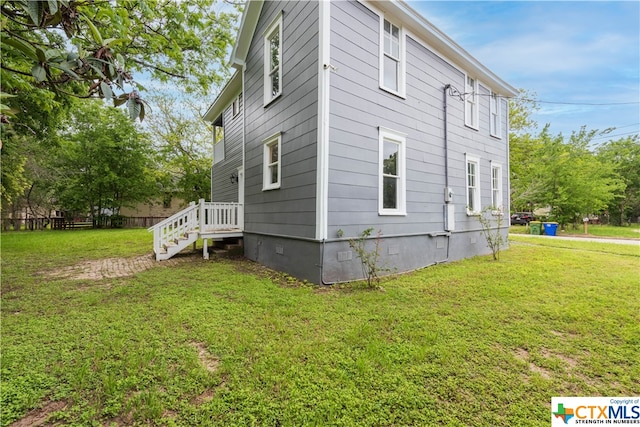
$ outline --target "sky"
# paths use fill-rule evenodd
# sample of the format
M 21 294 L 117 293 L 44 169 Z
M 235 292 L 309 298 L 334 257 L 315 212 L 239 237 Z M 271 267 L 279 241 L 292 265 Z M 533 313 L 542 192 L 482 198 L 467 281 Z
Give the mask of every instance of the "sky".
M 566 136 L 586 125 L 587 130 L 617 128 L 605 136 L 594 138 L 594 145 L 640 132 L 640 1 L 408 1 L 410 5 L 472 55 L 513 87 L 533 92 L 541 108 L 532 117 L 537 121 L 540 129 L 549 122 L 551 134 L 561 133 Z M 609 104 L 628 103 L 623 105 Z

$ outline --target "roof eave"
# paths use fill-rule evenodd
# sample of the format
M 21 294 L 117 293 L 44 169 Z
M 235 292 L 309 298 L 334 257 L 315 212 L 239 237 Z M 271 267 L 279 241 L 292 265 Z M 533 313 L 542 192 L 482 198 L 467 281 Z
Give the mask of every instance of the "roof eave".
M 229 65 L 237 70 L 224 87 L 216 99 L 211 105 L 203 117 L 205 121 L 212 122 L 217 119 L 224 110 L 232 101 L 234 97 L 242 91 L 242 79 L 241 75 L 253 36 L 263 5 L 263 0 L 248 1 L 244 11 L 236 40 L 229 59 Z
M 203 120 L 209 122 L 213 122 L 221 115 L 224 110 L 242 90 L 242 77 L 240 71 L 236 71 L 231 78 L 223 88 L 216 99 L 211 105 L 203 117 Z
M 232 67 L 240 68 L 244 66 L 249 49 L 261 12 L 263 5 L 263 0 L 251 0 L 253 1 L 248 1 L 243 14 L 237 38 L 231 54 L 229 62 Z

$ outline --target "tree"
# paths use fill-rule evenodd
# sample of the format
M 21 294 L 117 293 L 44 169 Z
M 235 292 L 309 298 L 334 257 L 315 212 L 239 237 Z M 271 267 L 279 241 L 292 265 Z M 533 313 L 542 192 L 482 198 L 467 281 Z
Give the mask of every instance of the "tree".
M 534 139 L 530 149 L 531 155 L 527 167 L 528 175 L 520 177 L 520 190 L 526 191 L 519 195 L 520 200 L 528 199 L 534 207 L 551 207 L 551 218 L 563 224 L 580 222 L 584 216 L 604 210 L 614 200 L 616 193 L 625 186 L 615 172 L 612 164 L 602 161 L 589 148 L 592 138 L 603 133 L 596 130 L 588 131 L 583 126 L 579 132 L 573 132 L 567 141 L 561 134 L 553 136 L 548 132 L 548 125 L 543 130 Z
M 609 204 L 609 210 L 611 221 L 615 224 L 622 225 L 626 219 L 636 218 L 640 217 L 640 140 L 637 134 L 628 137 L 608 142 L 597 148 L 597 156 L 603 162 L 611 165 L 619 178 L 624 182 L 624 188 L 621 187 L 617 193 L 614 201 Z
M 531 118 L 531 114 L 539 109 L 537 102 L 535 101 L 536 93 L 523 89 L 519 89 L 519 95 L 515 98 L 511 99 L 509 103 L 509 125 L 510 137 L 526 134 L 537 129 L 537 122 Z
M 12 107 L 20 118 L 10 123 L 4 123 L 0 128 L 0 138 L 2 142 L 1 157 L 2 161 L 1 176 L 2 187 L 1 191 L 2 211 L 21 209 L 25 203 L 25 191 L 32 187 L 33 180 L 39 172 L 31 168 L 48 160 L 57 143 L 57 130 L 61 122 L 66 116 L 71 103 L 66 100 L 56 100 L 54 94 L 47 90 L 27 87 L 25 91 L 19 96 L 12 98 Z M 18 84 L 18 88 L 25 87 Z
M 55 165 L 59 173 L 55 188 L 59 203 L 63 209 L 95 216 L 109 210 L 117 214 L 122 206 L 130 206 L 148 199 L 155 191 L 155 183 L 152 172 L 148 166 L 152 164 L 150 151 L 146 136 L 137 130 L 136 126 L 121 110 L 104 106 L 100 100 L 81 104 L 74 109 L 61 136 L 62 140 L 56 158 Z
M 574 222 L 579 222 L 584 216 L 602 211 L 615 202 L 617 196 L 623 189 L 625 184 L 617 173 L 612 163 L 602 156 L 596 156 L 591 146 L 594 137 L 608 134 L 612 129 L 587 131 L 584 126 L 578 131 L 574 131 L 568 139 L 561 134 L 550 135 L 548 123 L 540 132 L 537 132 L 537 123 L 531 119 L 532 112 L 536 110 L 535 95 L 522 90 L 519 97 L 510 102 L 510 168 L 511 202 L 513 208 L 518 211 L 528 211 L 537 208 L 551 208 L 551 217 L 564 224 Z
M 156 154 L 158 180 L 165 192 L 170 193 L 186 201 L 192 201 L 210 197 L 210 176 L 212 157 L 211 149 L 212 143 L 210 126 L 197 117 L 202 116 L 193 103 L 186 101 L 180 105 L 177 99 L 164 95 L 151 97 L 155 106 L 152 114 L 148 116 L 146 127 L 151 137 Z M 191 114 L 185 113 L 185 108 L 191 110 Z
M 154 79 L 165 82 L 171 79 L 187 91 L 201 91 L 206 93 L 211 85 L 219 84 L 224 76 L 224 65 L 220 60 L 226 55 L 237 16 L 234 12 L 216 12 L 214 6 L 215 0 L 201 0 L 190 2 L 147 0 L 114 2 L 85 0 L 13 1 L 3 0 L 0 4 L 2 12 L 2 62 L 1 67 L 2 93 L 18 95 L 15 87 L 27 84 L 37 88 L 45 88 L 60 96 L 101 97 L 113 99 L 115 105 L 127 104 L 131 118 L 144 117 L 144 104 L 138 93 L 141 87 L 134 77 L 133 72 L 146 71 Z M 10 104 L 3 104 L 2 113 L 4 122 L 13 112 Z
M 536 156 L 540 149 L 540 140 L 533 135 L 537 128 L 537 122 L 531 118 L 531 114 L 539 108 L 534 100 L 536 94 L 520 89 L 518 97 L 509 101 L 509 132 L 511 203 L 514 211 L 530 211 L 533 195 L 536 191 L 536 182 L 529 180 L 533 173 L 532 169 Z
M 171 84 L 189 93 L 205 93 L 225 79 L 226 71 L 224 60 L 236 26 L 238 9 L 228 6 L 220 8 L 215 0 L 200 0 L 189 2 L 177 2 L 166 0 L 145 0 L 116 2 L 84 0 L 12 1 L 0 0 L 2 15 L 0 19 L 0 144 L 2 160 L 1 209 L 26 200 L 25 191 L 32 196 L 44 189 L 42 181 L 34 185 L 34 179 L 43 175 L 29 168 L 47 161 L 36 156 L 56 150 L 56 130 L 65 118 L 74 98 L 109 98 L 117 105 L 126 104 L 131 117 L 142 119 L 147 111 L 142 100 L 139 73 L 144 72 L 144 78 Z

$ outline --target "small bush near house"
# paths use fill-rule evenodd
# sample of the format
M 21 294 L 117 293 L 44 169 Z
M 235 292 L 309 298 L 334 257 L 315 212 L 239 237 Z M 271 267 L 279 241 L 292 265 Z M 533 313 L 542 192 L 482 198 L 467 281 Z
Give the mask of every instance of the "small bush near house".
M 506 246 L 507 240 L 503 235 L 503 230 L 502 229 L 504 221 L 504 213 L 499 209 L 492 207 L 485 207 L 477 218 L 480 223 L 482 233 L 486 239 L 487 245 L 490 249 L 494 260 L 498 260 L 502 248 Z

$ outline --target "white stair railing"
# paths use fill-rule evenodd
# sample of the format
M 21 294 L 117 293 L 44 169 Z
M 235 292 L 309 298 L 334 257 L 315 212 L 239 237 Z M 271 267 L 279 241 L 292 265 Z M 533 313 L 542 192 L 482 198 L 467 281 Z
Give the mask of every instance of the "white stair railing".
M 154 252 L 157 254 L 164 249 L 166 245 L 174 242 L 183 237 L 189 232 L 197 231 L 198 227 L 198 206 L 195 202 L 191 202 L 188 207 L 148 229 L 154 232 Z
M 180 240 L 185 238 L 190 233 L 198 233 L 198 235 L 219 231 L 243 230 L 244 225 L 244 218 L 243 205 L 238 203 L 222 203 L 206 202 L 201 198 L 198 204 L 191 202 L 188 207 L 148 229 L 154 233 L 154 251 L 156 255 L 164 251 L 168 246 L 172 246 Z
M 201 230 L 204 231 L 231 230 L 243 228 L 243 217 L 242 206 L 237 203 L 220 203 L 206 202 L 202 204 L 200 222 L 201 220 Z

